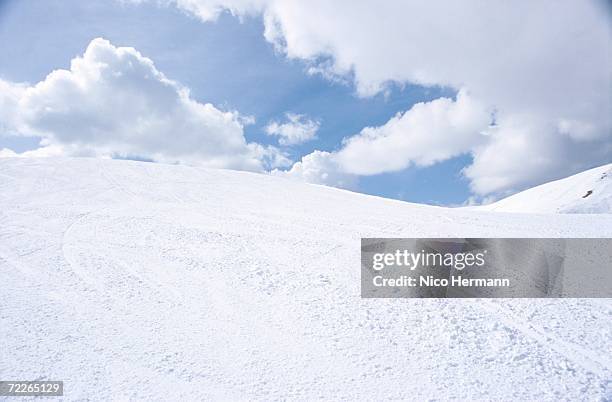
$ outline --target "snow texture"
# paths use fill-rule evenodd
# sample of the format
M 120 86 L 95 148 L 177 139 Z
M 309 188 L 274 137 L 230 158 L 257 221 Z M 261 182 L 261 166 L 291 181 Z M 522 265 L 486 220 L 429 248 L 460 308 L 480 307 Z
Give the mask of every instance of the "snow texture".
M 506 213 L 415 205 L 261 174 L 117 160 L 3 158 L 0 167 L 0 379 L 63 380 L 66 400 L 311 400 L 315 399 L 352 400 L 610 400 L 612 396 L 612 304 L 610 299 L 393 299 L 360 299 L 360 237 L 612 237 L 612 215 Z

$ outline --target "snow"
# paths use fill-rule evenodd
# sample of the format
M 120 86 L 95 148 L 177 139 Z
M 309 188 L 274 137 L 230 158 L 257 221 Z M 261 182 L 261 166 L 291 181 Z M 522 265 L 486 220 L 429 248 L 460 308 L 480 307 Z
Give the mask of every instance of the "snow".
M 223 400 L 331 399 L 338 400 L 593 400 L 612 398 L 612 304 L 610 299 L 517 300 L 513 299 L 360 299 L 360 237 L 523 237 L 612 237 L 612 215 L 565 214 L 518 214 L 426 206 L 385 199 L 260 174 L 116 160 L 3 158 L 0 167 L 0 379 L 63 379 L 66 399 Z
M 572 176 L 535 187 L 519 193 L 499 201 L 479 208 L 492 211 L 535 213 L 612 213 L 612 163 L 582 172 Z

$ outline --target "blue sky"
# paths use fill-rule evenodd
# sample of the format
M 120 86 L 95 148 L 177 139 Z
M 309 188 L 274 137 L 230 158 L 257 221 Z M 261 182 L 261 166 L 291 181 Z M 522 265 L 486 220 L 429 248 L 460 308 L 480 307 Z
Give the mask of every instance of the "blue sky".
M 333 151 L 343 138 L 358 133 L 363 127 L 381 125 L 398 112 L 408 109 L 412 104 L 454 94 L 453 90 L 418 86 L 394 87 L 389 93 L 366 98 L 357 97 L 353 85 L 329 81 L 318 75 L 306 74 L 306 63 L 282 57 L 262 36 L 263 26 L 260 18 L 250 17 L 241 21 L 225 13 L 217 22 L 204 24 L 178 10 L 147 4 L 132 5 L 109 2 L 58 1 L 4 0 L 0 9 L 0 44 L 3 54 L 0 64 L 0 78 L 17 82 L 38 82 L 54 69 L 69 67 L 70 60 L 82 52 L 94 37 L 104 37 L 117 46 L 132 46 L 153 60 L 157 68 L 169 77 L 190 88 L 193 97 L 255 117 L 257 123 L 244 127 L 247 139 L 263 143 L 273 143 L 274 139 L 264 134 L 264 127 L 271 120 L 280 120 L 287 111 L 305 114 L 321 122 L 317 140 L 296 146 L 288 150 L 295 159 L 316 149 Z M 358 190 L 366 193 L 411 201 L 438 204 L 459 204 L 469 196 L 467 181 L 461 177 L 460 170 L 470 157 L 458 157 L 441 164 L 426 168 L 410 168 L 398 172 L 361 177 Z M 20 152 L 38 147 L 38 140 L 25 137 L 0 138 L 0 145 Z
M 187 161 L 194 160 L 191 150 L 201 151 L 201 160 L 213 160 L 212 166 L 236 167 L 232 152 L 252 171 L 263 160 L 262 152 L 281 152 L 296 164 L 284 166 L 289 177 L 332 185 L 358 177 L 356 191 L 415 202 L 455 206 L 469 199 L 496 198 L 609 161 L 612 153 L 612 132 L 610 120 L 610 25 L 600 3 L 544 2 L 536 8 L 523 1 L 512 5 L 492 2 L 475 10 L 448 1 L 445 14 L 435 7 L 398 0 L 380 8 L 366 1 L 348 12 L 341 2 L 320 4 L 267 0 L 236 8 L 209 22 L 210 2 L 194 1 L 195 9 L 182 8 L 170 0 L 163 7 L 156 1 L 0 0 L 0 90 L 0 105 L 10 105 L 0 112 L 0 147 L 18 153 L 39 148 L 40 137 L 26 137 L 53 129 L 46 139 L 64 146 L 74 154 L 96 154 L 116 145 L 123 154 L 160 154 L 160 147 L 175 148 L 169 141 L 185 141 L 185 146 L 169 151 L 169 160 L 180 154 Z M 126 92 L 116 86 L 117 95 L 144 105 L 151 94 L 168 96 L 144 111 L 136 107 L 130 117 L 119 108 L 105 108 L 118 99 L 104 94 L 105 82 L 88 82 L 100 95 L 65 97 L 84 76 L 71 70 L 72 82 L 45 78 L 54 70 L 71 68 L 71 60 L 82 55 L 96 37 L 106 38 L 110 44 L 97 43 L 88 62 L 89 69 L 109 52 L 115 54 L 109 62 L 119 75 L 130 72 L 129 63 L 139 63 L 144 72 Z M 299 114 L 320 124 L 314 140 L 287 146 L 280 145 L 278 138 L 265 134 L 269 122 L 285 122 L 287 113 Z M 155 108 L 163 104 L 179 104 L 179 114 L 164 116 L 171 124 L 151 135 L 151 141 L 128 143 L 134 139 L 124 128 L 144 120 L 156 120 Z M 173 88 L 168 95 L 163 83 L 146 83 L 146 74 L 157 71 L 186 87 L 201 109 L 191 116 L 190 101 Z M 222 127 L 200 139 L 167 131 L 186 120 L 203 118 L 204 129 Z M 142 58 L 134 55 L 128 64 L 120 56 L 122 46 L 132 47 L 155 63 L 155 70 L 148 70 Z M 44 80 L 47 87 L 23 98 L 23 81 L 32 85 Z M 226 110 L 255 118 L 251 125 L 236 117 L 222 124 Z M 324 60 L 326 74 L 309 74 L 307 69 Z M 280 27 L 280 38 L 264 38 L 263 31 Z M 202 104 L 213 104 L 212 116 L 202 117 Z M 107 126 L 116 131 L 108 140 L 98 136 Z M 101 98 L 86 111 L 80 107 L 96 96 Z M 198 134 L 203 127 L 188 124 L 184 130 Z M 79 141 L 91 147 L 74 152 Z M 214 147 L 224 148 L 215 161 Z M 75 142 L 80 130 L 91 131 Z M 263 13 L 272 17 L 273 24 L 262 18 Z M 124 119 L 115 125 L 105 122 Z

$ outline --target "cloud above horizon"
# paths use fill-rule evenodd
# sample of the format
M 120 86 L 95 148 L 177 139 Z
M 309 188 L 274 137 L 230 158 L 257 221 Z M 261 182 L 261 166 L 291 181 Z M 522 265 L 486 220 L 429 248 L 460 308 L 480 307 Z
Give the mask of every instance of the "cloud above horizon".
M 249 120 L 234 111 L 223 111 L 209 103 L 200 103 L 191 97 L 188 89 L 169 79 L 155 67 L 152 61 L 131 47 L 116 47 L 106 40 L 98 38 L 91 41 L 83 55 L 72 59 L 69 70 L 56 70 L 35 85 L 17 84 L 0 80 L 1 132 L 42 137 L 41 149 L 29 151 L 24 155 L 63 155 L 113 157 L 139 157 L 167 163 L 187 163 L 206 166 L 261 171 L 278 166 L 286 166 L 289 162 L 277 148 L 246 142 L 242 126 Z M 19 156 L 9 150 L 3 150 L 3 155 Z
M 305 115 L 288 112 L 285 114 L 286 120 L 285 122 L 272 121 L 264 128 L 267 135 L 279 137 L 278 141 L 280 145 L 287 146 L 301 144 L 305 142 L 310 141 L 316 138 L 316 134 L 320 126 L 320 122 L 309 118 Z
M 451 87 L 459 93 L 456 100 L 440 100 L 417 106 L 394 117 L 381 126 L 366 128 L 348 139 L 334 152 L 306 159 L 310 164 L 321 161 L 320 171 L 333 168 L 341 171 L 327 175 L 364 175 L 395 171 L 412 165 L 425 166 L 462 154 L 470 154 L 474 162 L 463 170 L 474 193 L 482 195 L 515 191 L 548 180 L 571 174 L 594 165 L 609 162 L 612 153 L 611 44 L 609 6 L 603 1 L 576 1 L 503 2 L 435 0 L 431 2 L 395 1 L 376 3 L 366 1 L 218 0 L 168 0 L 161 3 L 172 4 L 204 21 L 213 21 L 225 10 L 239 17 L 260 15 L 264 22 L 266 39 L 289 58 L 304 60 L 311 71 L 332 79 L 352 80 L 358 96 L 368 96 L 387 91 L 392 83 Z M 463 110 L 464 118 L 456 122 L 458 111 Z M 293 172 L 303 171 L 303 160 Z M 470 97 L 461 100 L 461 90 Z M 426 122 L 427 118 L 439 120 Z
M 273 175 L 314 184 L 318 184 L 353 190 L 357 189 L 358 181 L 358 175 L 343 172 L 336 159 L 336 154 L 323 151 L 316 150 L 302 157 L 300 161 L 295 162 L 291 168 L 287 170 L 274 169 L 271 173 Z
M 345 139 L 341 148 L 336 154 L 336 159 L 344 171 L 360 175 L 369 175 L 402 170 L 413 164 L 420 167 L 429 166 L 440 161 L 468 152 L 474 144 L 484 143 L 487 134 L 484 130 L 491 120 L 491 113 L 462 90 L 458 94 L 455 100 L 448 98 L 439 98 L 429 102 L 417 103 L 404 113 L 399 113 L 382 126 L 365 128 L 358 134 Z

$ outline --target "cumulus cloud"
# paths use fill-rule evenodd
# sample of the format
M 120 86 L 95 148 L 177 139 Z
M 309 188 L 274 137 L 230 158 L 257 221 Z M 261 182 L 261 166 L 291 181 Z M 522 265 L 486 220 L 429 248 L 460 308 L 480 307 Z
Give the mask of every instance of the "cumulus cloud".
M 286 115 L 286 122 L 282 123 L 275 121 L 270 122 L 265 128 L 266 134 L 279 137 L 279 143 L 282 145 L 294 145 L 303 143 L 312 140 L 316 138 L 316 134 L 320 126 L 318 121 L 307 118 L 305 115 L 288 112 Z
M 464 169 L 464 173 L 471 181 L 471 187 L 474 193 L 482 195 L 497 192 L 501 189 L 512 189 L 518 182 L 524 187 L 531 187 L 552 178 L 565 176 L 569 173 L 580 171 L 590 164 L 601 165 L 609 162 L 612 154 L 612 141 L 605 138 L 593 140 L 577 140 L 552 121 L 528 116 L 512 115 L 500 118 L 499 125 L 489 129 L 489 140 L 473 149 L 473 163 Z
M 69 155 L 122 156 L 134 155 L 164 162 L 183 162 L 208 166 L 253 170 L 263 170 L 269 162 L 272 166 L 287 165 L 287 160 L 276 148 L 246 142 L 243 132 L 243 117 L 236 112 L 220 110 L 209 103 L 201 103 L 191 98 L 188 90 L 158 71 L 151 60 L 130 47 L 116 47 L 106 40 L 97 38 L 91 41 L 84 54 L 71 61 L 70 70 L 54 70 L 42 81 L 32 86 L 17 85 L 3 82 L 1 86 L 12 88 L 0 103 L 9 104 L 11 118 L 0 116 L 5 123 L 17 128 L 21 134 L 43 137 L 44 145 L 63 150 Z
M 360 133 L 345 140 L 342 148 L 337 154 L 336 159 L 343 170 L 354 174 L 369 175 L 405 169 L 412 163 L 418 166 L 426 166 L 468 152 L 476 144 L 482 144 L 487 137 L 484 131 L 491 119 L 491 112 L 474 100 L 464 91 L 459 91 L 456 100 L 441 98 L 428 102 L 418 103 L 405 113 L 399 113 L 382 126 L 364 128 Z
M 19 100 L 27 88 L 27 84 L 19 83 L 12 83 L 0 79 L 0 136 L 14 135 L 19 132 L 19 123 L 17 118 L 18 112 L 18 106 Z
M 296 162 L 289 170 L 283 171 L 276 169 L 271 172 L 273 175 L 280 176 L 295 180 L 349 189 L 355 189 L 357 185 L 357 176 L 352 174 L 343 172 L 336 160 L 336 154 L 322 151 L 315 151 L 302 157 L 301 161 Z
M 418 147 L 424 151 L 424 158 L 408 151 L 402 162 L 399 153 L 386 163 L 384 171 L 395 170 L 402 165 L 434 163 L 463 150 L 473 155 L 474 163 L 465 170 L 474 191 L 481 194 L 516 190 L 532 184 L 567 175 L 596 164 L 609 162 L 609 151 L 612 141 L 611 106 L 611 37 L 608 4 L 603 1 L 548 0 L 503 2 L 471 0 L 460 2 L 450 0 L 377 2 L 346 0 L 331 1 L 322 0 L 167 0 L 204 21 L 214 20 L 224 9 L 238 16 L 261 14 L 265 27 L 264 37 L 289 57 L 305 60 L 313 71 L 332 77 L 351 78 L 360 97 L 386 91 L 389 82 L 412 83 L 428 86 L 440 85 L 469 91 L 471 99 L 489 109 L 496 110 L 496 128 L 484 139 L 477 133 L 488 130 L 486 125 L 469 130 L 451 128 L 446 136 L 435 130 L 425 151 L 425 136 L 417 138 L 423 141 Z M 414 138 L 421 122 L 408 130 L 408 119 L 397 115 L 382 127 L 365 130 L 353 140 L 349 139 L 339 153 L 344 169 L 358 173 L 383 170 L 374 167 L 381 159 L 380 152 L 362 153 L 364 168 L 357 167 L 346 158 L 361 144 L 371 144 L 383 149 L 383 144 L 397 142 L 402 135 L 389 133 L 403 131 L 405 139 Z M 368 130 L 376 140 L 369 139 Z

